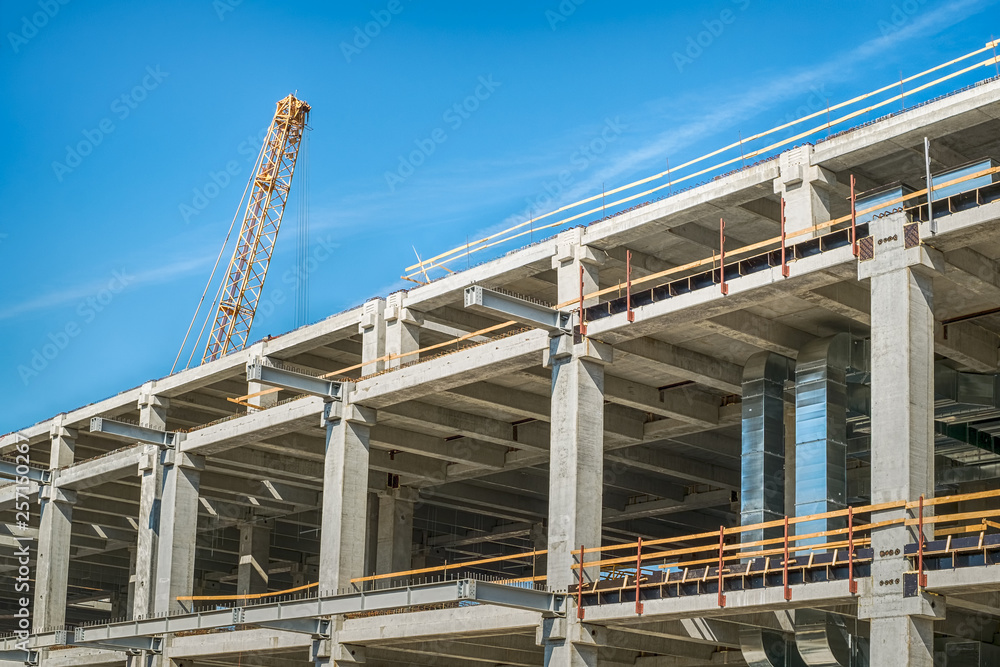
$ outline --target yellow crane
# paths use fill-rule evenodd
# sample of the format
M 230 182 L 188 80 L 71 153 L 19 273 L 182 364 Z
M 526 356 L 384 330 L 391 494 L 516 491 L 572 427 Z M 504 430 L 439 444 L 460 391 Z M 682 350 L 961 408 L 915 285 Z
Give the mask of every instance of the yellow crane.
M 244 213 L 238 240 L 215 302 L 215 317 L 202 355 L 202 364 L 217 359 L 231 351 L 245 348 L 260 298 L 290 189 L 297 159 L 311 108 L 309 104 L 289 94 L 279 102 L 248 186 L 250 196 Z

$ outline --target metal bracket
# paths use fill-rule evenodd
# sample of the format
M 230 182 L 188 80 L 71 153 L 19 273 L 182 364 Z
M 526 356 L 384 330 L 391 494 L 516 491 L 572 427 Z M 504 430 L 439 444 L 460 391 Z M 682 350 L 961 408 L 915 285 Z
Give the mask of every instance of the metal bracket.
M 177 432 L 159 430 L 140 425 L 116 421 L 100 417 L 91 418 L 90 429 L 91 433 L 101 433 L 113 438 L 129 442 L 139 442 L 158 445 L 162 447 L 173 448 L 178 440 Z
M 307 394 L 320 397 L 327 401 L 342 400 L 342 383 L 313 376 L 269 365 L 262 359 L 256 359 L 246 365 L 247 381 L 254 381 L 302 394 Z
M 465 289 L 464 302 L 465 308 L 490 314 L 497 315 L 553 333 L 570 333 L 572 329 L 572 314 L 549 307 L 520 297 L 473 285 Z

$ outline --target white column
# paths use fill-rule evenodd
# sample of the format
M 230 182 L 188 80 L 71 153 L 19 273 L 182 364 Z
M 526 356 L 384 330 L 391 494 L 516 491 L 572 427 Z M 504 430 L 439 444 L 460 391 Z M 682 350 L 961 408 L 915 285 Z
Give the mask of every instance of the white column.
M 611 347 L 586 338 L 574 345 L 572 336 L 553 337 L 545 362 L 552 372 L 550 449 L 547 583 L 552 589 L 563 590 L 579 579 L 572 568 L 577 558 L 570 553 L 582 546 L 596 548 L 601 545 L 603 474 L 604 366 L 611 361 Z M 598 575 L 595 571 L 586 573 L 589 580 Z
M 364 304 L 362 318 L 359 324 L 359 332 L 362 336 L 362 362 L 366 365 L 362 366 L 362 375 L 368 375 L 382 371 L 386 368 L 385 361 L 381 359 L 386 355 L 386 332 L 384 314 L 386 303 L 384 299 L 376 298 L 368 301 Z
M 375 422 L 375 411 L 348 403 L 333 402 L 327 404 L 324 417 L 327 428 L 322 517 L 319 590 L 321 595 L 335 594 L 339 591 L 354 589 L 350 579 L 363 576 L 367 521 L 366 514 L 368 495 L 369 441 L 370 428 Z M 350 390 L 344 386 L 345 396 Z
M 414 501 L 417 494 L 410 488 L 401 488 L 383 491 L 378 494 L 378 525 L 376 573 L 381 574 L 411 570 Z
M 160 510 L 160 537 L 157 551 L 156 580 L 154 611 L 160 613 L 179 611 L 184 607 L 175 598 L 193 593 L 199 499 L 200 475 L 204 467 L 204 457 L 167 449 L 163 469 L 163 483 Z
M 877 241 L 874 259 L 859 264 L 859 278 L 870 278 L 872 331 L 871 346 L 872 397 L 871 500 L 873 504 L 932 496 L 934 491 L 933 375 L 934 355 L 933 278 L 941 263 L 938 251 L 922 246 L 909 249 L 903 248 L 902 213 L 873 220 L 870 228 Z M 891 664 L 909 667 L 930 667 L 933 663 L 933 619 L 944 613 L 944 604 L 925 595 L 903 597 L 903 583 L 910 564 L 903 556 L 906 545 L 917 541 L 917 529 L 899 524 L 873 530 L 872 545 L 874 556 L 869 590 L 859 601 L 858 616 L 871 620 L 871 661 L 873 665 Z M 894 509 L 872 514 L 873 523 L 914 515 Z
M 835 174 L 820 166 L 812 164 L 813 146 L 803 145 L 780 154 L 779 160 L 780 175 L 773 183 L 774 192 L 785 199 L 786 233 L 802 230 L 832 219 L 832 202 L 842 195 L 837 193 L 844 188 L 839 185 Z M 813 234 L 798 237 L 797 241 L 812 238 Z
M 42 486 L 39 491 L 40 517 L 36 563 L 33 620 L 36 631 L 59 628 L 65 624 L 71 539 L 73 505 L 76 501 L 76 492 L 58 488 L 58 470 L 73 463 L 77 431 L 64 427 L 61 414 L 53 423 L 50 432 L 51 451 L 50 456 L 50 484 Z
M 420 348 L 420 329 L 423 324 L 423 319 L 421 315 L 405 307 L 405 292 L 395 292 L 388 297 L 384 314 L 385 326 L 385 355 L 398 355 L 414 352 Z M 386 368 L 396 368 L 419 360 L 418 354 L 407 354 L 407 356 L 386 361 Z
M 237 595 L 245 595 L 263 593 L 267 592 L 269 578 L 268 573 L 269 559 L 273 521 L 260 518 L 252 521 L 239 523 L 240 537 L 239 563 L 237 573 Z
M 160 530 L 160 509 L 163 479 L 163 463 L 166 450 L 156 445 L 145 445 L 139 466 L 140 486 L 137 543 L 130 579 L 131 610 L 133 617 L 146 616 L 153 612 L 153 601 L 156 585 L 156 569 Z M 165 430 L 170 399 L 153 394 L 154 384 L 148 383 L 142 387 L 138 404 L 141 424 L 150 428 Z

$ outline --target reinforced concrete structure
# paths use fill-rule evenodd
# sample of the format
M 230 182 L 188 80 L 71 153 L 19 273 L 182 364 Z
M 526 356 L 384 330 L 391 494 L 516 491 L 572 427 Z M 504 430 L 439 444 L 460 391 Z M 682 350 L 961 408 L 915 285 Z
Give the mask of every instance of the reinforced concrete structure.
M 606 666 L 995 664 L 1000 616 L 1000 525 L 1000 374 L 1000 191 L 991 157 L 1000 156 L 1000 81 L 994 79 L 697 186 L 406 291 L 395 293 L 248 348 L 63 414 L 0 439 L 2 473 L 14 482 L 0 488 L 0 598 L 0 665 L 423 665 Z M 927 207 L 924 137 L 935 175 L 976 162 Z M 895 186 L 900 194 L 851 221 L 851 177 L 859 193 Z M 725 219 L 725 259 L 719 264 L 720 217 Z

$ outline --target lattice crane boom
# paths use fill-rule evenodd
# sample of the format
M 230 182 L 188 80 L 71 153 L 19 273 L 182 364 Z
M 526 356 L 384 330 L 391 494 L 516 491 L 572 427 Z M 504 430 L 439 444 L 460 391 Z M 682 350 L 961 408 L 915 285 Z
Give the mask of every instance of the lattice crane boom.
M 233 350 L 243 349 L 246 345 L 265 280 L 290 189 L 296 162 L 311 108 L 309 104 L 290 95 L 277 103 L 277 109 L 269 129 L 258 168 L 252 176 L 250 196 L 245 212 L 238 241 L 228 268 L 212 328 L 203 354 L 202 363 L 217 359 Z

